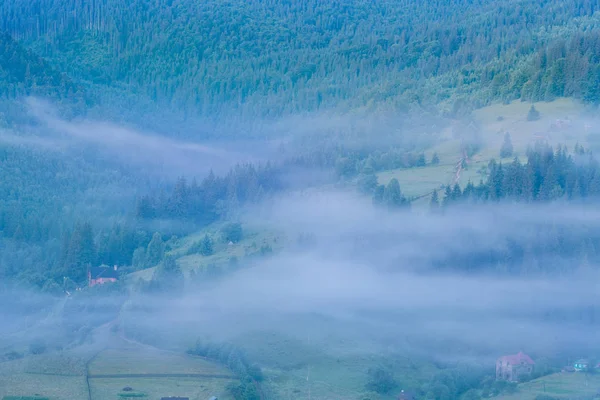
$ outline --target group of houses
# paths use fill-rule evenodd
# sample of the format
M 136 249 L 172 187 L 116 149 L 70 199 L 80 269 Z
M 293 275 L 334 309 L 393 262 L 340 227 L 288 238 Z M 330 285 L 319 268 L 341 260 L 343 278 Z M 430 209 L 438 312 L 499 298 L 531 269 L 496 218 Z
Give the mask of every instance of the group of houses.
M 508 355 L 498 358 L 496 362 L 496 379 L 512 382 L 518 382 L 531 375 L 535 367 L 535 363 L 532 358 L 523 352 L 520 352 L 514 355 Z M 579 359 L 567 367 L 563 368 L 563 372 L 577 372 L 588 371 L 592 368 L 596 369 L 600 369 L 600 363 L 594 364 L 585 359 Z

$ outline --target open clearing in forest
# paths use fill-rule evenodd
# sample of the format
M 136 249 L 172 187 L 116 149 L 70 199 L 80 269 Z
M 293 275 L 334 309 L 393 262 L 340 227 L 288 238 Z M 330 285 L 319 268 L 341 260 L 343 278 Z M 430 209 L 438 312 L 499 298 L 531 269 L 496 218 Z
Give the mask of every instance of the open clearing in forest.
M 507 105 L 496 104 L 474 111 L 474 118 L 480 125 L 483 142 L 482 148 L 470 159 L 466 169 L 462 169 L 458 183 L 463 187 L 470 181 L 476 184 L 485 176 L 481 173 L 491 159 L 500 160 L 499 153 L 506 132 L 510 132 L 515 154 L 525 162 L 525 153 L 528 146 L 543 138 L 551 145 L 565 145 L 571 150 L 578 143 L 592 149 L 600 148 L 600 121 L 584 116 L 584 107 L 572 99 L 558 99 L 552 102 L 540 102 L 534 104 L 540 115 L 540 119 L 536 121 L 527 121 L 527 116 L 531 103 L 515 101 Z M 403 193 L 409 197 L 426 196 L 434 190 L 446 185 L 454 183 L 457 162 L 461 159 L 460 141 L 452 138 L 450 130 L 441 135 L 447 137 L 444 141 L 426 152 L 426 158 L 429 163 L 434 152 L 438 154 L 441 162 L 437 165 L 429 165 L 425 167 L 384 171 L 378 174 L 379 184 L 386 184 L 393 178 L 398 179 Z M 558 120 L 569 120 L 570 126 L 559 128 L 550 127 Z M 500 161 L 509 163 L 513 157 Z M 418 205 L 425 201 L 417 201 Z
M 245 257 L 260 254 L 261 246 L 268 246 L 274 251 L 283 247 L 285 238 L 275 232 L 258 227 L 243 225 L 243 239 L 237 243 L 224 243 L 221 239 L 220 229 L 222 224 L 212 224 L 206 229 L 181 239 L 177 246 L 171 253 L 177 257 L 177 262 L 186 277 L 192 271 L 200 272 L 212 268 L 227 269 L 232 259 L 241 260 Z M 214 254 L 207 256 L 197 253 L 187 254 L 188 250 L 196 243 L 202 240 L 207 233 L 213 241 Z M 155 269 L 154 267 L 131 273 L 127 278 L 133 281 L 140 279 L 147 280 L 151 279 Z

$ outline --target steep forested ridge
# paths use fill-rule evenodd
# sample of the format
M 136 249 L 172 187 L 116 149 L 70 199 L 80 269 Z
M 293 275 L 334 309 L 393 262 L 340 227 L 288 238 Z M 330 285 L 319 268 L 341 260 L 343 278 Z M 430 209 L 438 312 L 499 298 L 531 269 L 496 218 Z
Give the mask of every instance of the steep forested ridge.
M 9 35 L 5 33 L 0 33 L 0 97 L 15 97 L 21 95 L 43 95 L 50 96 L 60 99 L 68 97 L 72 99 L 76 97 L 81 89 L 67 76 L 53 68 L 49 63 L 30 50 L 26 49 Z
M 187 116 L 232 114 L 259 116 L 332 108 L 380 107 L 404 110 L 417 104 L 447 102 L 450 111 L 458 111 L 465 95 L 470 95 L 467 103 L 482 105 L 494 99 L 516 98 L 541 99 L 565 95 L 597 101 L 599 44 L 597 2 L 591 0 L 497 1 L 381 1 L 256 0 L 248 1 L 135 0 L 127 3 L 116 0 L 100 0 L 91 2 L 48 0 L 6 0 L 0 8 L 0 27 L 48 59 L 61 70 L 85 82 L 112 89 L 98 89 L 96 95 L 108 104 L 126 103 L 132 93 L 185 111 Z M 581 77 L 591 77 L 590 85 L 581 86 Z
M 111 224 L 91 227 L 94 244 L 80 245 L 84 211 L 93 209 L 91 220 L 108 212 L 97 204 L 97 199 L 110 199 L 117 204 L 121 188 L 132 188 L 115 214 L 137 216 L 145 223 L 166 218 L 208 223 L 227 215 L 229 210 L 285 189 L 285 174 L 295 167 L 334 170 L 341 179 L 357 179 L 362 192 L 374 194 L 377 204 L 405 207 L 409 203 L 395 183 L 379 186 L 374 173 L 385 169 L 423 166 L 426 162 L 423 150 L 446 115 L 461 120 L 472 108 L 502 99 L 549 100 L 559 96 L 571 96 L 593 104 L 600 102 L 600 16 L 596 0 L 497 0 L 491 1 L 451 0 L 343 1 L 297 0 L 275 1 L 111 0 L 6 0 L 0 4 L 0 114 L 8 125 L 14 123 L 13 100 L 29 95 L 48 97 L 76 115 L 90 112 L 105 119 L 124 119 L 147 127 L 160 120 L 165 126 L 160 132 L 175 133 L 174 121 L 164 116 L 170 112 L 192 136 L 196 133 L 189 121 L 198 118 L 224 123 L 240 118 L 251 121 L 324 110 L 367 112 L 359 115 L 402 115 L 377 132 L 379 125 L 370 128 L 369 145 L 349 145 L 348 138 L 361 129 L 353 122 L 328 135 L 321 131 L 309 138 L 308 150 L 282 155 L 279 163 L 266 166 L 240 165 L 224 177 L 210 175 L 200 182 L 180 180 L 172 189 L 139 197 L 134 213 L 134 194 L 142 183 L 103 161 L 95 162 L 32 151 L 17 138 L 0 148 L 0 229 L 5 246 L 12 246 L 10 260 L 0 260 L 0 275 L 15 275 L 14 261 L 28 251 L 32 255 L 19 275 L 28 276 L 31 271 L 50 269 L 56 278 L 75 266 L 80 273 L 84 264 L 77 249 L 95 255 L 85 261 L 130 263 L 134 248 L 144 247 L 151 232 Z M 420 144 L 398 136 L 398 131 L 411 125 L 409 117 L 427 122 L 418 128 Z M 559 197 L 576 192 L 570 186 L 559 193 L 554 186 L 544 196 Z M 451 196 L 464 196 L 459 187 Z

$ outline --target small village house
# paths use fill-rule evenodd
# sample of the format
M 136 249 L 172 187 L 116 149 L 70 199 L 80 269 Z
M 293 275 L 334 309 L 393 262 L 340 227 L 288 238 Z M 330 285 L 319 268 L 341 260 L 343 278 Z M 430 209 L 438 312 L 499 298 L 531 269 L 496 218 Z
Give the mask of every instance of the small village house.
M 522 378 L 531 374 L 535 363 L 529 356 L 521 352 L 517 353 L 519 354 L 503 356 L 498 359 L 496 363 L 496 380 L 503 380 L 511 382 L 517 382 Z
M 575 361 L 573 365 L 574 370 L 577 371 L 583 371 L 587 370 L 590 364 L 588 360 L 584 359 L 580 359 L 576 361 Z
M 90 267 L 88 271 L 88 283 L 90 287 L 100 284 L 104 284 L 110 282 L 117 282 L 118 278 L 117 266 L 110 267 L 106 265 L 101 265 L 94 267 Z

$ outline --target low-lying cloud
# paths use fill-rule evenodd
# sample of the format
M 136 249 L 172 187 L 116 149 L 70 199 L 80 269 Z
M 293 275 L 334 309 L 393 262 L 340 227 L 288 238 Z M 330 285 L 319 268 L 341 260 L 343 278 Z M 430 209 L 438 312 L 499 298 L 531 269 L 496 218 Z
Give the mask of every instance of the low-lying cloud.
M 245 153 L 198 142 L 185 141 L 150 133 L 141 132 L 133 128 L 120 126 L 109 122 L 86 120 L 68 121 L 59 117 L 51 104 L 36 98 L 27 98 L 26 103 L 29 114 L 36 122 L 36 126 L 20 127 L 23 132 L 16 133 L 6 130 L 0 132 L 0 141 L 8 144 L 28 146 L 46 150 L 80 152 L 85 148 L 92 153 L 102 154 L 102 158 L 117 161 L 123 165 L 141 168 L 145 173 L 171 178 L 179 176 L 204 176 L 211 169 L 223 173 L 236 163 L 256 160 L 250 147 Z

